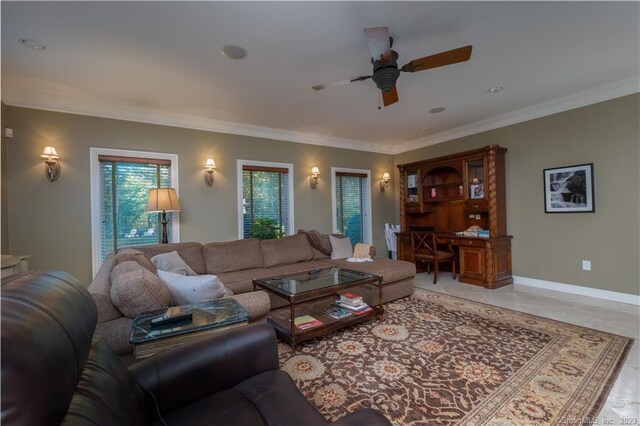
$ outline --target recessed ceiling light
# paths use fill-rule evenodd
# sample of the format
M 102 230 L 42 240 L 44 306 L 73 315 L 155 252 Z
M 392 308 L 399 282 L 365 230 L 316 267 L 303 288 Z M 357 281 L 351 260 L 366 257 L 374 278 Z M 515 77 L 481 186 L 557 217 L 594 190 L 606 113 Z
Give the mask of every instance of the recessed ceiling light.
M 22 45 L 33 50 L 40 51 L 42 51 L 46 49 L 45 45 L 35 40 L 26 38 L 21 38 L 17 41 Z
M 495 86 L 490 88 L 486 91 L 489 93 L 496 93 L 501 91 L 505 88 L 502 86 Z
M 234 45 L 226 45 L 221 50 L 224 56 L 231 59 L 243 59 L 246 55 L 246 51 L 242 47 Z
M 444 107 L 437 107 L 430 109 L 429 112 L 430 113 L 434 114 L 443 112 L 447 109 Z

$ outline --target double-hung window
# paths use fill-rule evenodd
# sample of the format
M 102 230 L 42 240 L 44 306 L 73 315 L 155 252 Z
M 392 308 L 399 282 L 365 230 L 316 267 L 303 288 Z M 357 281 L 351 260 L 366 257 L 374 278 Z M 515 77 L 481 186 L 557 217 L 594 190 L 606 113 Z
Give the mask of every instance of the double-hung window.
M 161 242 L 162 230 L 158 213 L 147 213 L 146 208 L 149 190 L 153 188 L 166 187 L 177 188 L 177 155 L 131 151 L 91 148 L 91 188 L 92 210 L 93 265 L 95 273 L 108 253 L 124 247 L 154 244 Z M 173 213 L 166 213 L 170 224 L 167 228 L 169 241 L 174 242 L 179 241 L 178 216 Z
M 286 163 L 275 163 L 238 160 L 238 217 L 239 239 L 249 238 L 252 225 L 259 219 L 271 219 L 284 235 L 291 235 L 293 228 L 293 186 L 292 181 L 293 165 Z
M 369 170 L 350 169 L 332 168 L 333 222 L 334 230 L 350 238 L 352 243 L 371 243 L 371 195 L 370 174 Z

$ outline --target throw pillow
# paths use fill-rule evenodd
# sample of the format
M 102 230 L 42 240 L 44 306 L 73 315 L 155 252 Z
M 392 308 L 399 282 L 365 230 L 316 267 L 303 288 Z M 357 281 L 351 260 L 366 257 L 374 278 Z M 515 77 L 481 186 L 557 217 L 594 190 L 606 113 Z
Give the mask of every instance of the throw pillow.
M 369 259 L 371 258 L 370 253 L 371 244 L 356 243 L 354 250 L 353 255 L 354 258 L 365 259 Z
M 339 238 L 329 234 L 330 243 L 332 248 L 331 255 L 331 260 L 340 259 L 344 259 L 352 257 L 353 251 L 350 238 L 349 237 L 343 238 Z
M 150 271 L 155 274 L 157 270 L 149 258 L 143 253 L 137 250 L 129 248 L 119 249 L 115 257 L 115 265 L 128 261 L 134 261 L 136 262 Z
M 111 273 L 111 288 L 110 293 L 113 304 L 127 317 L 132 318 L 144 312 L 162 309 L 172 305 L 172 298 L 168 289 L 157 276 L 134 261 L 126 261 L 115 265 Z
M 161 270 L 158 270 L 158 276 L 167 286 L 171 294 L 176 305 L 182 305 L 209 301 L 230 296 L 232 293 L 218 280 L 217 276 L 213 275 L 186 276 Z
M 327 255 L 330 255 L 332 251 L 332 247 L 329 239 L 329 235 L 321 233 L 317 230 L 313 230 L 309 231 L 299 230 L 298 233 L 305 233 L 310 245 L 317 250 Z
M 176 274 L 193 276 L 197 275 L 193 269 L 180 257 L 176 250 L 172 252 L 156 255 L 150 259 L 158 270 L 176 273 Z

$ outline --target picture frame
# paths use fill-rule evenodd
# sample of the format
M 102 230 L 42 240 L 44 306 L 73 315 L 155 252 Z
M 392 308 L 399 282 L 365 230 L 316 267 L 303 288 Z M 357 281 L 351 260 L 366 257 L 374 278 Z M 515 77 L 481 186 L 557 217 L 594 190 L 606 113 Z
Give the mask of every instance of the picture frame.
M 544 183 L 544 191 L 545 213 L 584 213 L 595 212 L 594 191 L 594 182 L 593 163 L 553 168 L 548 168 L 543 170 Z
M 481 183 L 477 183 L 479 184 L 474 184 L 470 185 L 470 198 L 473 199 L 483 199 L 484 197 L 484 185 Z

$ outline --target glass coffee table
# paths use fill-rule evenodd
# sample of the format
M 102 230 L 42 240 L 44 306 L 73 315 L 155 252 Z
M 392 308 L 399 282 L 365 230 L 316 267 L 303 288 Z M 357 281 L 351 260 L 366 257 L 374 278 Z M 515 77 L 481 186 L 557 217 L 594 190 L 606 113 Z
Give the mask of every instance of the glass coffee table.
M 181 323 L 175 323 L 157 327 L 151 325 L 151 320 L 165 313 L 167 309 L 149 312 L 139 315 L 134 319 L 129 342 L 134 346 L 134 354 L 136 358 L 144 358 L 170 348 L 184 344 L 211 334 L 218 333 L 236 327 L 248 324 L 249 314 L 235 299 L 225 298 L 211 301 L 169 308 L 175 314 L 192 314 L 192 319 Z
M 260 288 L 289 302 L 289 307 L 274 310 L 269 313 L 268 320 L 279 336 L 289 343 L 294 353 L 296 344 L 307 340 L 326 335 L 341 328 L 367 321 L 375 316 L 381 320 L 384 312 L 382 305 L 382 277 L 334 266 L 305 272 L 263 279 L 253 279 L 254 290 Z M 378 305 L 372 306 L 370 310 L 360 313 L 353 313 L 341 318 L 335 318 L 324 312 L 334 304 L 337 298 L 351 288 L 371 284 L 376 285 L 378 292 Z M 301 318 L 308 315 L 321 323 L 304 329 L 296 328 L 296 318 Z

